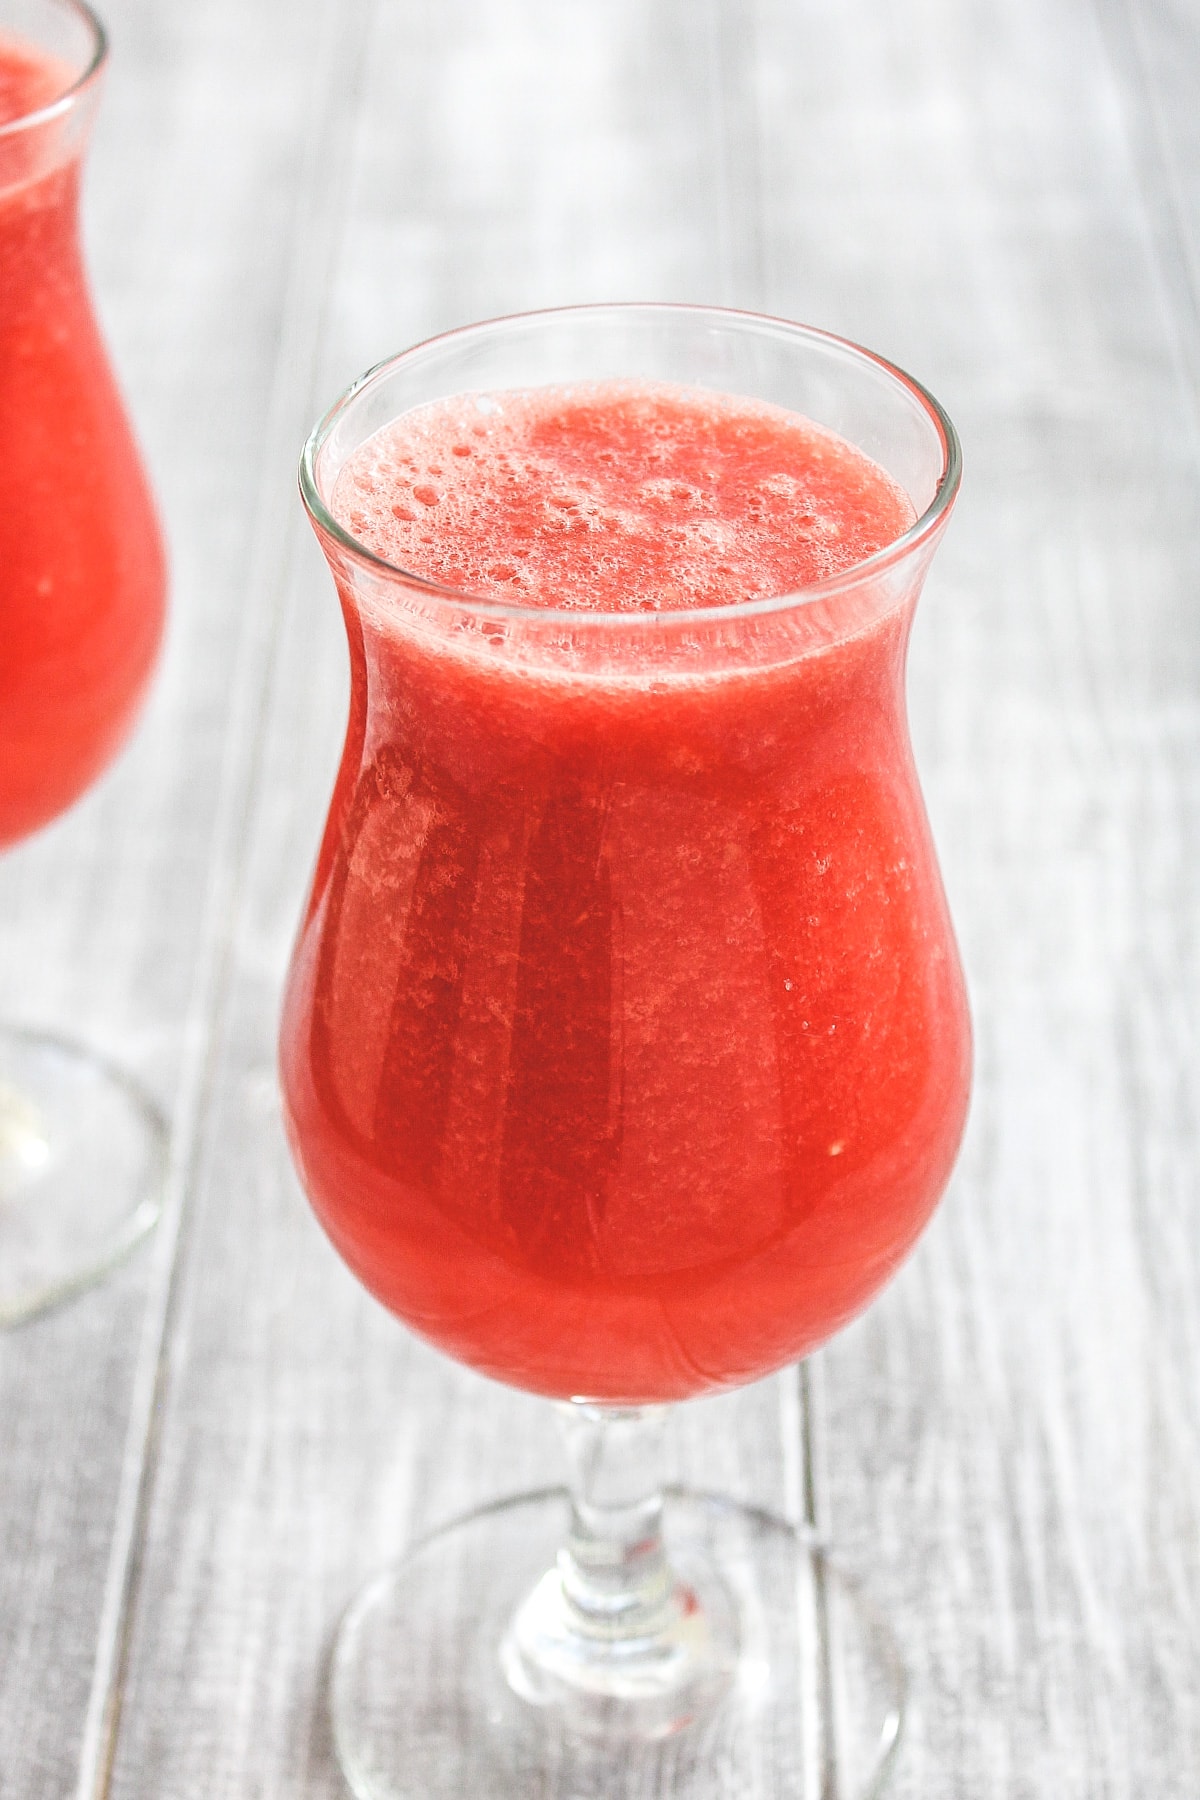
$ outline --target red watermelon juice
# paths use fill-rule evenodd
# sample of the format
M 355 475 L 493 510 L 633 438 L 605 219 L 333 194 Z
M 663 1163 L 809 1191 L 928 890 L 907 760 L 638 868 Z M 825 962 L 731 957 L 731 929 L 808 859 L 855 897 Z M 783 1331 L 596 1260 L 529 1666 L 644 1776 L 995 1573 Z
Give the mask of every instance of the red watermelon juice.
M 62 811 L 98 775 L 125 737 L 153 665 L 163 627 L 164 555 L 152 503 L 92 312 L 79 246 L 78 206 L 81 156 L 95 96 L 96 73 L 76 84 L 73 69 L 23 40 L 0 34 L 0 440 L 4 445 L 4 499 L 0 509 L 0 845 L 19 838 Z
M 654 384 L 604 382 L 439 401 L 403 415 L 350 455 L 330 500 L 333 517 L 367 554 L 365 570 L 328 541 L 352 649 L 352 702 L 347 744 L 286 995 L 281 1054 L 288 1136 L 315 1210 L 341 1255 L 381 1301 L 427 1339 L 483 1373 L 544 1394 L 633 1404 L 675 1399 L 751 1380 L 812 1349 L 860 1310 L 896 1269 L 937 1201 L 958 1147 L 969 1087 L 969 1029 L 957 956 L 909 750 L 902 686 L 913 593 L 882 609 L 821 602 L 830 582 L 897 540 L 914 521 L 909 497 L 858 449 L 791 412 L 711 392 Z M 476 597 L 483 623 L 429 624 L 437 587 Z M 812 588 L 813 603 L 750 617 L 733 606 Z

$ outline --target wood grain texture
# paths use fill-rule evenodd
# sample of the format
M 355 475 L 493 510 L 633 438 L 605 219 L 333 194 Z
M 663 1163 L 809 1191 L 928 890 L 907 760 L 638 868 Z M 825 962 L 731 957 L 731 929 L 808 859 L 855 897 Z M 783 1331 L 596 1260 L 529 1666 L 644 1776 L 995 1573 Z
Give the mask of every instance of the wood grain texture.
M 407 1338 L 362 1295 L 331 1255 L 305 1210 L 280 1137 L 273 1069 L 276 997 L 327 798 L 345 714 L 344 648 L 325 573 L 297 510 L 288 614 L 273 683 L 259 808 L 253 819 L 230 1022 L 184 1260 L 111 1793 L 340 1793 L 325 1731 L 321 1687 L 332 1626 L 358 1585 L 417 1532 L 479 1500 L 556 1477 L 558 1458 L 547 1407 L 470 1378 Z M 679 215 L 662 109 L 679 118 L 712 72 L 710 45 L 689 59 L 683 10 L 651 24 L 641 7 L 587 11 L 604 57 L 582 55 L 553 7 L 446 10 L 434 29 L 427 9 L 362 9 L 367 46 L 323 355 L 330 394 L 384 347 L 481 314 L 596 291 L 597 272 L 572 272 L 566 252 L 580 230 L 576 178 L 586 181 L 593 236 L 602 230 L 611 291 L 672 293 L 683 263 L 701 294 L 721 267 L 708 194 L 698 183 L 696 213 Z M 682 1466 L 714 1484 L 784 1504 L 787 1488 L 774 1387 L 682 1420 L 676 1443 Z M 544 239 L 575 289 L 547 293 Z M 677 69 L 681 92 L 664 100 L 657 76 L 664 64 Z M 711 105 L 696 114 L 710 130 Z
M 302 200 L 308 76 L 317 58 L 312 19 L 258 13 L 227 46 L 200 13 L 135 5 L 113 9 L 114 77 L 92 167 L 88 213 L 101 306 L 156 478 L 172 549 L 172 619 L 165 662 L 136 742 L 108 779 L 62 822 L 7 858 L 0 876 L 5 1010 L 92 1038 L 144 1078 L 175 1117 L 172 1205 L 156 1240 L 120 1278 L 78 1304 L 0 1342 L 5 1560 L 0 1575 L 0 1792 L 56 1797 L 90 1785 L 103 1744 L 103 1707 L 115 1651 L 174 1244 L 196 1116 L 203 1102 L 225 961 L 248 757 L 261 609 L 248 602 L 276 364 L 287 285 L 286 245 Z M 286 468 L 305 399 L 296 396 L 297 414 L 274 432 Z
M 1195 102 L 1197 73 L 1200 63 L 1200 25 L 1186 0 L 1171 0 L 1150 7 L 1141 0 L 1097 0 L 1113 63 L 1121 72 L 1127 132 L 1138 172 L 1147 224 L 1154 243 L 1155 260 L 1171 318 L 1175 351 L 1183 379 L 1189 384 L 1200 413 L 1200 197 L 1195 172 L 1200 162 L 1200 129 Z
M 1176 315 L 1148 221 L 1129 125 L 1143 99 L 1090 7 L 927 9 L 924 30 L 865 6 L 812 20 L 821 86 L 778 56 L 767 101 L 767 193 L 785 194 L 785 170 L 806 171 L 802 205 L 777 198 L 770 306 L 784 312 L 820 309 L 920 371 L 948 403 L 967 444 L 962 511 L 932 578 L 913 651 L 912 691 L 918 748 L 973 989 L 979 1071 L 970 1136 L 948 1201 L 912 1265 L 881 1305 L 825 1355 L 825 1441 L 833 1532 L 870 1566 L 873 1589 L 904 1631 L 920 1708 L 896 1791 L 915 1796 L 1188 1794 L 1200 1768 L 1195 1689 L 1200 1477 L 1197 1465 L 1195 1187 L 1196 873 L 1187 851 L 1197 794 L 1196 466 Z M 864 278 L 872 265 L 891 271 L 887 287 Z M 851 129 L 865 99 L 871 131 Z
M 969 1138 L 945 1208 L 889 1295 L 818 1360 L 823 1497 L 835 1536 L 906 1643 L 918 1705 L 894 1791 L 905 1800 L 1193 1800 L 1200 1783 L 1200 1146 L 1196 1104 L 1200 891 L 1200 409 L 1200 31 L 1186 0 L 920 0 L 914 7 L 808 0 L 260 0 L 112 0 L 114 62 L 89 188 L 89 236 L 100 302 L 161 493 L 173 554 L 173 619 L 166 663 L 135 745 L 91 797 L 0 867 L 0 985 L 6 1011 L 88 1034 L 146 1078 L 176 1120 L 171 1212 L 158 1240 L 102 1289 L 0 1345 L 0 1795 L 5 1800 L 332 1800 L 340 1794 L 320 1694 L 332 1629 L 357 1584 L 415 1533 L 478 1500 L 555 1477 L 556 1451 L 545 1407 L 456 1370 L 402 1333 L 354 1286 L 310 1220 L 282 1144 L 273 1066 L 277 995 L 340 744 L 345 652 L 331 588 L 294 499 L 294 458 L 311 420 L 362 367 L 424 334 L 503 310 L 595 298 L 675 298 L 758 306 L 844 331 L 912 368 L 947 403 L 967 446 L 965 495 L 923 603 L 911 665 L 914 735 L 974 995 L 979 1073 Z M 771 1504 L 796 1506 L 795 1420 L 786 1380 L 679 1413 L 673 1446 L 679 1472 Z

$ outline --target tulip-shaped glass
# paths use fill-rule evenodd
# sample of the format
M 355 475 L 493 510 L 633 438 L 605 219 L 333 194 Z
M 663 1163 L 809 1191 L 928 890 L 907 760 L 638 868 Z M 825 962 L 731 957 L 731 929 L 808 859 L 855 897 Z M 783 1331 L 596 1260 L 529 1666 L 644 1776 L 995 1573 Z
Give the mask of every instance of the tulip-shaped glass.
M 340 596 L 351 653 L 350 729 L 284 1000 L 281 1063 L 289 1141 L 317 1217 L 356 1275 L 411 1329 L 477 1371 L 559 1402 L 571 1488 L 508 1502 L 438 1533 L 364 1593 L 342 1627 L 332 1669 L 335 1736 L 348 1781 L 361 1798 L 791 1794 L 837 1767 L 843 1795 L 877 1792 L 895 1739 L 900 1682 L 887 1639 L 817 1551 L 783 1520 L 711 1497 L 662 1490 L 658 1455 L 663 1405 L 750 1382 L 811 1352 L 868 1303 L 911 1248 L 949 1176 L 966 1113 L 971 1048 L 960 967 L 909 747 L 903 673 L 912 611 L 958 487 L 958 443 L 943 410 L 917 384 L 873 355 L 821 332 L 751 315 L 688 307 L 609 305 L 518 317 L 457 331 L 385 362 L 348 392 L 308 441 L 301 490 Z M 593 611 L 502 602 L 424 580 L 367 548 L 333 491 L 349 458 L 410 408 L 470 395 L 483 422 L 510 394 L 613 382 L 706 391 L 790 409 L 866 452 L 911 499 L 911 527 L 860 563 L 797 593 L 690 608 Z M 437 534 L 436 468 L 413 491 Z
M 164 558 L 154 507 L 92 311 L 80 249 L 78 208 L 81 165 L 96 107 L 106 54 L 105 33 L 94 13 L 78 0 L 0 0 L 0 443 L 5 454 L 0 536 L 0 846 L 12 844 L 62 812 L 100 774 L 126 737 L 152 671 L 164 622 Z M 164 1130 L 157 1112 L 136 1086 L 103 1059 L 56 1036 L 0 1027 L 0 1326 L 19 1322 L 97 1278 L 151 1227 L 158 1213 Z

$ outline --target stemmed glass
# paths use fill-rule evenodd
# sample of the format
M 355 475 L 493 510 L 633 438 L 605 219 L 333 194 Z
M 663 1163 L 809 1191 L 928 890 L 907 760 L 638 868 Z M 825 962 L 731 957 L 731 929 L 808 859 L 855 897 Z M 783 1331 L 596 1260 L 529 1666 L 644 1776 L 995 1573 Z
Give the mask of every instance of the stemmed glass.
M 98 99 L 107 46 L 103 26 L 82 0 L 0 0 L 0 434 L 5 460 L 0 530 L 0 846 L 11 845 L 66 809 L 114 756 L 130 727 L 152 670 L 162 632 L 165 581 L 162 545 L 151 497 L 92 312 L 80 250 L 78 208 L 81 165 Z M 90 1051 L 47 1033 L 0 1028 L 0 1325 L 15 1324 L 93 1280 L 145 1234 L 157 1216 L 164 1127 L 154 1107 L 123 1073 Z
M 965 1117 L 971 1047 L 960 968 L 908 743 L 903 669 L 912 610 L 959 485 L 958 442 L 942 409 L 918 384 L 877 357 L 824 333 L 753 315 L 673 306 L 601 306 L 522 316 L 452 332 L 382 364 L 346 393 L 309 438 L 300 468 L 303 497 L 341 598 L 353 670 L 348 737 L 285 996 L 280 1059 L 289 1143 L 318 1218 L 356 1275 L 413 1330 L 479 1372 L 558 1401 L 570 1489 L 520 1497 L 444 1528 L 366 1590 L 343 1621 L 333 1661 L 333 1721 L 342 1768 L 359 1798 L 794 1793 L 816 1767 L 823 1794 L 878 1792 L 895 1738 L 900 1683 L 889 1638 L 817 1549 L 782 1519 L 719 1499 L 662 1489 L 660 1448 L 664 1404 L 747 1383 L 805 1355 L 865 1306 L 909 1250 L 947 1181 Z M 682 611 L 578 612 L 504 604 L 439 587 L 380 559 L 335 517 L 330 496 L 346 460 L 382 426 L 431 400 L 611 379 L 721 390 L 802 413 L 865 451 L 907 491 L 917 519 L 899 540 L 837 577 L 784 597 Z

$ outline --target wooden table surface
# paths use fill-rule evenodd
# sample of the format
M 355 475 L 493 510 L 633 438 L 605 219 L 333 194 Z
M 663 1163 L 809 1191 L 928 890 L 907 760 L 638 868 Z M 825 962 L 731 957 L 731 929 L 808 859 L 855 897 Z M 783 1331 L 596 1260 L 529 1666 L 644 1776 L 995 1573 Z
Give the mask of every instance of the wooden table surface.
M 972 988 L 979 1070 L 967 1142 L 942 1211 L 891 1291 L 811 1366 L 825 1522 L 903 1641 L 917 1701 L 894 1792 L 908 1800 L 1192 1800 L 1200 1790 L 1200 537 L 1200 17 L 1194 0 L 107 0 L 115 52 L 86 195 L 97 298 L 158 487 L 172 550 L 172 620 L 165 661 L 135 743 L 90 797 L 0 866 L 0 993 L 6 1015 L 83 1034 L 142 1076 L 174 1124 L 166 1215 L 154 1238 L 102 1288 L 0 1340 L 0 1796 L 12 1800 L 331 1800 L 340 1793 L 320 1686 L 333 1626 L 354 1588 L 414 1534 L 474 1501 L 558 1477 L 550 1409 L 459 1370 L 415 1342 L 358 1290 L 311 1221 L 284 1148 L 273 1066 L 278 992 L 337 757 L 347 690 L 340 620 L 294 489 L 294 459 L 311 420 L 361 368 L 439 328 L 529 306 L 605 298 L 672 298 L 756 307 L 844 332 L 910 368 L 945 401 L 966 445 L 964 497 L 924 598 L 910 670 L 915 742 Z M 671 1432 L 679 1472 L 780 1508 L 798 1503 L 795 1372 L 737 1396 L 680 1410 Z

